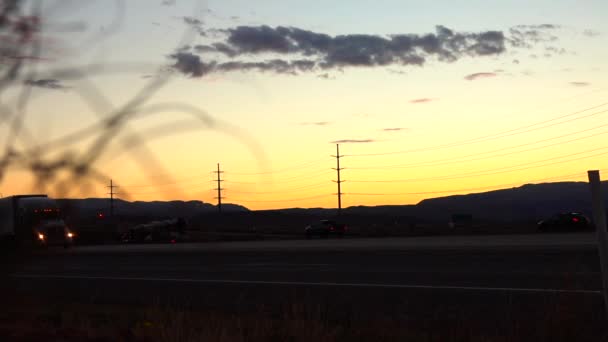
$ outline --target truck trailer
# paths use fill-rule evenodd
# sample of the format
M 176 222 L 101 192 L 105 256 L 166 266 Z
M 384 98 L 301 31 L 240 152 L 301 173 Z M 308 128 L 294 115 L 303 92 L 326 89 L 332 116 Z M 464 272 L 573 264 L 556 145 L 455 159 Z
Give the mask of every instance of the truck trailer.
M 74 233 L 68 229 L 62 217 L 61 212 L 56 202 L 46 195 L 17 195 L 0 199 L 0 239 L 4 240 L 13 241 L 21 246 L 38 246 L 61 245 L 67 248 L 72 245 L 74 237 Z

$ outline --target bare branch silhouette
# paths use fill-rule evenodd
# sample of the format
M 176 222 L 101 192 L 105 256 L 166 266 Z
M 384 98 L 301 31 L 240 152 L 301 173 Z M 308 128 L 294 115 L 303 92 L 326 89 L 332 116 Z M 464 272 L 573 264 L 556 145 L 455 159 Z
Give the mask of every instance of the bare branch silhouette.
M 186 103 L 152 103 L 157 92 L 168 84 L 176 73 L 169 65 L 152 65 L 148 63 L 94 63 L 56 67 L 39 64 L 48 59 L 45 49 L 43 29 L 56 33 L 86 30 L 85 21 L 79 21 L 69 14 L 89 5 L 80 1 L 58 1 L 43 4 L 42 0 L 0 0 L 0 121 L 0 125 L 9 130 L 0 157 L 0 185 L 9 171 L 25 171 L 33 176 L 35 191 L 53 192 L 56 196 L 78 195 L 78 191 L 85 192 L 97 185 L 105 184 L 109 177 L 100 170 L 99 161 L 110 156 L 128 154 L 151 183 L 170 183 L 172 179 L 161 158 L 146 146 L 152 140 L 188 131 L 211 129 L 219 130 L 242 142 L 257 159 L 261 168 L 265 165 L 264 151 L 255 140 L 238 127 L 217 120 L 200 108 Z M 41 91 L 49 91 L 63 88 L 64 92 L 81 100 L 95 117 L 95 122 L 75 131 L 65 132 L 58 137 L 45 139 L 34 135 L 28 125 L 28 118 L 40 114 L 33 112 L 31 105 Z M 139 80 L 143 73 L 149 74 L 151 68 L 158 70 L 154 77 L 146 78 L 146 83 L 121 104 L 114 104 L 96 78 L 111 74 L 136 74 Z M 86 37 L 78 44 L 72 57 L 76 57 L 120 33 L 127 19 L 125 0 L 114 0 L 111 5 L 113 16 L 110 22 Z M 130 129 L 130 123 L 170 111 L 189 115 L 192 119 L 171 120 L 160 126 L 140 132 Z M 202 19 L 191 17 L 201 23 L 195 27 L 189 24 L 175 45 L 174 51 L 191 44 L 200 31 Z M 181 195 L 178 188 L 164 190 L 165 194 Z M 200 2 L 191 13 L 202 13 Z M 88 147 L 83 147 L 84 141 L 93 141 Z M 158 174 L 166 175 L 159 179 Z

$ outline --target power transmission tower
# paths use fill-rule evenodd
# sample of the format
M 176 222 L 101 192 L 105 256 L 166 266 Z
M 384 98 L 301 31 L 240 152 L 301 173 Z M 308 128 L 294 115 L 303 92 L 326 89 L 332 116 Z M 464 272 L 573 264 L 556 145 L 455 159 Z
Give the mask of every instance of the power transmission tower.
M 116 195 L 116 192 L 113 190 L 118 187 L 114 185 L 113 186 L 113 181 L 114 180 L 110 179 L 110 185 L 106 187 L 110 188 L 109 189 L 110 201 L 110 217 L 113 218 L 114 216 L 114 195 Z
M 337 181 L 333 181 L 337 184 L 338 190 L 337 194 L 338 198 L 338 215 L 342 214 L 341 213 L 342 205 L 341 198 L 342 194 L 341 189 L 341 185 L 344 181 L 345 180 L 341 180 L 341 172 L 344 168 L 340 168 L 340 158 L 345 156 L 341 155 L 340 156 L 339 148 L 339 144 L 336 144 L 336 149 L 337 153 L 335 156 L 331 155 L 336 158 L 337 163 L 337 167 L 332 169 L 337 170 Z
M 221 182 L 224 182 L 221 178 L 221 174 L 225 173 L 224 172 L 220 170 L 220 165 L 218 162 L 217 167 L 217 171 L 213 172 L 217 174 L 217 188 L 213 190 L 217 190 L 217 194 L 218 204 L 218 211 L 221 215 L 222 211 L 222 200 L 223 198 L 220 191 L 224 190 L 221 186 Z

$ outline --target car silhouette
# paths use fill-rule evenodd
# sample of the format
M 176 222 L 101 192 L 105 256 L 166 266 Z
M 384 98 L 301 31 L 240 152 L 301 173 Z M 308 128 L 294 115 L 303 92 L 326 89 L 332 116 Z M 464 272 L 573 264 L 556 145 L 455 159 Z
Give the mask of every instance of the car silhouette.
M 348 230 L 347 225 L 331 220 L 321 220 L 320 222 L 311 224 L 305 227 L 305 234 L 308 239 L 312 238 L 314 236 L 318 236 L 322 238 L 326 238 L 332 235 L 339 237 L 342 237 Z
M 591 228 L 590 220 L 587 217 L 580 213 L 574 212 L 566 212 L 557 214 L 545 220 L 540 221 L 537 225 L 539 230 L 543 232 L 554 231 L 580 231 L 592 229 Z

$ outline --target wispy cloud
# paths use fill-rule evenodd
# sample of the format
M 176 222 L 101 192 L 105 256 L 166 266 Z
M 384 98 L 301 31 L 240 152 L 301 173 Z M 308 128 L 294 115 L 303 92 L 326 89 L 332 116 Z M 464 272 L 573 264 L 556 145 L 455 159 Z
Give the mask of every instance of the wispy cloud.
M 335 78 L 335 77 L 330 75 L 329 73 L 325 73 L 317 75 L 317 77 L 322 79 L 329 80 L 334 80 Z
M 548 24 L 542 24 L 538 25 L 518 25 L 509 29 L 509 36 L 508 41 L 512 46 L 522 48 L 532 48 L 535 44 L 554 42 L 558 40 L 558 36 L 554 32 L 562 27 L 560 25 Z
M 43 88 L 57 90 L 65 90 L 70 88 L 70 87 L 63 85 L 60 80 L 56 79 L 39 79 L 37 80 L 28 80 L 24 81 L 25 84 L 30 86 Z
M 325 126 L 330 124 L 330 122 L 322 121 L 318 122 L 304 122 L 299 124 L 304 125 L 308 125 L 321 126 Z
M 388 72 L 392 74 L 399 75 L 405 75 L 408 73 L 404 71 L 403 70 L 393 69 L 387 69 Z
M 479 79 L 496 77 L 497 75 L 496 73 L 492 72 L 478 72 L 480 73 L 475 73 L 467 75 L 464 78 L 467 80 L 471 81 Z
M 397 127 L 393 127 L 395 128 L 386 128 L 382 129 L 382 131 L 389 132 L 401 131 L 408 130 L 407 128 Z
M 181 17 L 183 18 L 184 23 L 197 27 L 199 27 L 204 24 L 203 23 L 200 19 L 194 17 L 188 16 Z
M 376 140 L 370 139 L 345 139 L 341 140 L 338 140 L 330 142 L 330 143 L 337 144 L 356 143 L 371 143 L 375 141 Z
M 200 35 L 205 36 L 206 34 L 203 28 L 203 21 L 195 17 L 189 16 L 183 16 L 181 18 L 185 24 L 191 27 L 199 33 Z
M 584 87 L 589 86 L 592 84 L 588 82 L 574 81 L 573 82 L 569 82 L 570 85 L 578 87 Z
M 417 98 L 419 99 L 415 99 L 408 101 L 413 104 L 417 104 L 428 103 L 436 100 L 437 99 L 429 98 Z
M 583 31 L 583 35 L 587 36 L 588 37 L 592 37 L 590 38 L 596 37 L 600 35 L 601 35 L 601 33 L 597 31 L 589 29 L 587 29 Z

